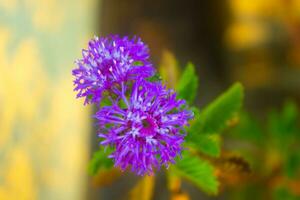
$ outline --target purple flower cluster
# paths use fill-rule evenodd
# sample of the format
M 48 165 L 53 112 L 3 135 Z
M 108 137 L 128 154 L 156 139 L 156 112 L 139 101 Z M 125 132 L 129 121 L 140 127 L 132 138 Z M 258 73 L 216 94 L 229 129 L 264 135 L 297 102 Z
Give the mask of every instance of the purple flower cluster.
M 100 38 L 96 37 L 88 43 L 88 49 L 82 51 L 82 59 L 77 60 L 76 63 L 78 67 L 72 71 L 73 75 L 77 78 L 74 81 L 75 87 L 74 91 L 78 91 L 77 97 L 85 97 L 85 103 L 96 103 L 102 100 L 101 99 L 104 91 L 109 91 L 111 87 L 130 80 L 134 80 L 137 78 L 144 78 L 151 77 L 155 71 L 149 61 L 149 48 L 138 38 L 129 39 L 128 37 L 121 38 L 114 34 L 113 36 Z
M 149 82 L 146 78 L 153 76 L 155 71 L 150 62 L 148 61 L 149 57 L 148 49 L 138 37 L 131 40 L 126 37 L 122 38 L 118 36 L 112 36 L 107 38 L 95 39 L 90 41 L 88 50 L 83 50 L 83 58 L 77 61 L 78 67 L 73 70 L 75 89 L 78 93 L 77 97 L 85 97 L 85 103 L 96 103 L 98 106 L 102 100 L 106 98 L 111 102 L 107 106 L 99 106 L 99 111 L 94 116 L 98 120 L 99 130 L 98 134 L 101 139 L 101 145 L 106 146 L 110 146 L 115 149 L 109 157 L 113 159 L 116 166 L 124 170 L 128 168 L 139 175 L 152 174 L 155 168 L 158 169 L 162 166 L 168 167 L 170 163 L 174 163 L 175 157 L 181 153 L 183 140 L 186 134 L 184 128 L 188 124 L 188 120 L 193 117 L 193 113 L 186 109 L 186 105 L 185 101 L 176 99 L 176 94 L 173 90 L 168 89 L 159 82 Z

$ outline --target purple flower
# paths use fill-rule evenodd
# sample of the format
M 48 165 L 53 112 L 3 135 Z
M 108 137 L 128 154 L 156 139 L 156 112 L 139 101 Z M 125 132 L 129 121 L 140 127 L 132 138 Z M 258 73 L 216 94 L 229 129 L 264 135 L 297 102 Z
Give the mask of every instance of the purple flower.
M 176 93 L 167 89 L 159 83 L 151 83 L 144 80 L 137 80 L 131 87 L 121 84 L 120 90 L 114 90 L 117 94 L 119 98 L 110 106 L 102 107 L 97 113 L 95 117 L 99 120 L 99 137 L 103 139 L 100 145 L 107 146 L 111 146 L 115 148 L 114 152 L 110 156 L 114 161 L 116 166 L 124 170 L 128 167 L 139 175 L 149 174 L 153 173 L 154 168 L 159 168 L 163 165 L 168 167 L 170 163 L 174 163 L 176 155 L 180 155 L 182 148 L 182 143 L 186 134 L 184 129 L 184 125 L 188 125 L 188 120 L 193 117 L 193 113 L 185 109 L 185 100 L 176 100 Z M 126 94 L 130 91 L 129 95 Z
M 78 91 L 77 98 L 81 97 L 85 97 L 85 104 L 90 103 L 99 103 L 103 96 L 104 91 L 109 91 L 112 86 L 121 84 L 120 83 L 134 80 L 138 77 L 145 78 L 151 77 L 155 71 L 148 59 L 149 59 L 149 49 L 140 39 L 135 37 L 131 39 L 127 37 L 122 38 L 116 35 L 112 35 L 112 36 L 100 38 L 96 37 L 89 42 L 88 49 L 82 51 L 82 59 L 76 60 L 77 68 L 72 71 L 72 73 L 75 77 L 74 83 L 75 87 L 74 91 Z

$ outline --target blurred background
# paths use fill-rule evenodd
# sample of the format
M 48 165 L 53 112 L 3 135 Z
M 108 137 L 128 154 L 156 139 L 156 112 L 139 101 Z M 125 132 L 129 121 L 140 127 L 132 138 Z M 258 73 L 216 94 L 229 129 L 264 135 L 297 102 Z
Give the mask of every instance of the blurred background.
M 74 66 L 74 60 L 81 56 L 81 49 L 86 48 L 88 40 L 95 35 L 103 36 L 109 34 L 138 35 L 149 45 L 153 61 L 162 74 L 171 74 L 168 84 L 173 84 L 181 69 L 189 60 L 195 64 L 200 83 L 200 87 L 196 104 L 201 107 L 210 101 L 235 81 L 240 81 L 245 87 L 246 94 L 244 108 L 264 124 L 267 113 L 273 108 L 281 109 L 286 99 L 292 99 L 296 106 L 300 101 L 300 0 L 226 0 L 222 1 L 176 0 L 42 0 L 0 0 L 0 187 L 0 199 L 122 199 L 126 193 L 135 183 L 137 178 L 130 175 L 120 178 L 118 182 L 99 190 L 100 185 L 108 185 L 118 172 L 102 177 L 90 178 L 87 173 L 87 165 L 92 153 L 97 147 L 95 128 L 91 115 L 94 109 L 90 106 L 84 107 L 82 100 L 76 100 L 73 90 L 71 70 Z M 177 197 L 183 199 L 245 199 L 241 194 L 242 188 L 229 187 L 224 189 L 218 197 L 209 197 L 187 185 L 186 190 L 190 190 L 191 195 Z M 155 181 L 153 199 L 169 199 L 170 195 L 164 187 L 165 178 L 160 174 Z M 242 143 L 226 142 L 226 134 L 224 145 L 231 149 L 241 149 Z M 300 185 L 297 181 L 291 193 L 300 195 Z M 261 143 L 259 147 L 263 148 L 266 143 Z

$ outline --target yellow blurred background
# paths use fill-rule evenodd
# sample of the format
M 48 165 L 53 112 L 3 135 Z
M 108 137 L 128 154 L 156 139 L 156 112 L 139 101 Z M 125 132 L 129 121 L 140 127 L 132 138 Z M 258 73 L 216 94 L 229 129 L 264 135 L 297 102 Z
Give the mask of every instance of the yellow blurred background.
M 98 2 L 91 0 L 0 0 L 0 7 L 0 143 L 0 200 L 27 199 L 83 199 L 86 188 L 86 166 L 88 161 L 90 124 L 89 119 L 89 108 L 82 107 L 82 102 L 75 100 L 75 95 L 73 91 L 71 71 L 75 58 L 81 55 L 80 51 L 94 33 L 93 20 L 94 8 Z

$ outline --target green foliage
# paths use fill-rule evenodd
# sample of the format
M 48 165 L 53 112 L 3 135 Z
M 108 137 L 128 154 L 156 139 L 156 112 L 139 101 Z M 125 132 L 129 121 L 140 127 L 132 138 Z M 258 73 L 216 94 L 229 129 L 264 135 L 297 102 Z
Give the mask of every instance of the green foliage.
M 178 97 L 181 99 L 185 99 L 188 103 L 192 104 L 197 94 L 198 84 L 198 77 L 196 74 L 194 65 L 192 63 L 188 63 L 187 66 L 186 66 L 177 86 Z
M 199 133 L 198 128 L 197 130 L 200 114 L 200 110 L 194 107 L 192 109 L 194 113 L 195 120 L 191 123 L 191 127 L 189 128 L 188 129 L 188 133 L 186 137 L 186 141 L 188 146 L 193 148 L 207 155 L 214 157 L 218 157 L 220 154 L 220 138 L 215 134 L 205 134 Z
M 249 113 L 243 112 L 239 115 L 239 122 L 237 126 L 231 131 L 230 130 L 230 135 L 233 137 L 238 138 L 246 140 L 244 141 L 256 142 L 260 144 L 264 142 L 264 134 L 262 129 L 260 125 L 255 118 L 252 117 Z
M 279 179 L 283 177 L 285 181 L 278 182 L 278 187 L 268 187 L 262 192 L 265 193 L 272 194 L 273 199 L 299 199 L 299 196 L 294 196 L 292 185 L 289 181 L 295 181 L 299 180 L 300 170 L 300 143 L 299 112 L 295 103 L 290 101 L 286 102 L 281 110 L 272 110 L 267 116 L 267 123 L 257 123 L 257 120 L 245 113 L 241 116 L 239 125 L 231 132 L 235 138 L 249 142 L 249 148 L 242 147 L 239 151 L 244 152 L 244 156 L 247 155 L 253 160 L 253 164 L 258 164 L 257 168 L 255 172 L 258 180 L 264 181 L 266 177 L 270 176 L 272 180 Z M 256 192 L 261 189 L 259 185 L 255 185 L 255 190 Z M 262 162 L 262 161 L 275 159 L 275 162 Z M 262 122 L 266 121 L 264 117 Z
M 243 96 L 243 88 L 240 83 L 236 83 L 231 87 L 224 93 L 211 103 L 203 110 L 201 114 L 197 120 L 195 128 L 199 130 L 199 133 L 204 133 L 208 134 L 219 133 L 226 127 L 228 122 L 235 116 L 239 110 L 242 104 Z
M 107 98 L 103 98 L 100 103 L 99 105 L 100 107 L 111 106 L 112 105 L 111 101 Z
M 99 170 L 102 169 L 108 169 L 112 167 L 113 167 L 113 163 L 112 159 L 109 159 L 108 156 L 111 152 L 111 149 L 108 148 L 105 150 L 102 148 L 100 149 L 94 153 L 92 158 L 89 164 L 88 169 L 89 173 L 92 175 L 96 175 Z
M 217 194 L 218 190 L 218 185 L 219 185 L 218 181 L 214 175 L 214 168 L 211 164 L 195 155 L 186 152 L 182 154 L 182 159 L 178 160 L 176 165 L 175 166 L 175 171 L 178 175 L 183 177 L 187 179 L 193 183 L 197 186 L 202 190 L 210 194 Z
M 224 93 L 211 103 L 200 112 L 197 108 L 192 108 L 195 114 L 195 118 L 191 125 L 188 129 L 188 134 L 186 138 L 187 144 L 201 152 L 205 154 L 210 156 L 217 157 L 220 155 L 220 139 L 216 134 L 220 133 L 227 125 L 227 122 L 232 119 L 239 110 L 242 104 L 243 90 L 241 85 L 237 83 L 232 86 L 229 90 Z
M 277 112 L 273 110 L 269 115 L 269 121 L 268 119 L 269 125 L 269 131 L 272 135 L 280 140 L 284 140 L 284 141 L 289 138 L 296 133 L 298 129 L 297 124 L 298 116 L 298 112 L 297 108 L 295 104 L 291 102 L 286 102 L 283 108 L 282 112 Z
M 291 150 L 287 156 L 286 163 L 284 167 L 285 172 L 289 178 L 293 178 L 297 177 L 297 173 L 299 172 L 300 166 L 300 150 L 299 148 L 294 150 Z
M 202 153 L 206 154 L 206 155 L 214 157 L 218 157 L 220 154 L 221 149 L 220 148 L 220 140 L 219 135 L 213 134 L 188 134 L 186 138 L 186 139 L 188 146 L 193 148 L 197 150 Z
M 290 193 L 288 189 L 283 187 L 280 187 L 276 189 L 273 194 L 273 199 L 276 200 L 299 200 L 299 196 L 296 196 Z
M 139 61 L 135 61 L 131 64 L 134 66 L 139 66 L 143 65 L 143 62 Z
M 162 80 L 161 76 L 157 73 L 152 76 L 146 79 L 149 80 L 147 81 L 154 82 L 161 81 Z
M 299 144 L 300 134 L 299 123 L 297 106 L 293 102 L 287 101 L 284 105 L 282 110 L 280 111 L 273 110 L 268 116 L 268 127 L 267 131 L 269 137 L 268 139 L 271 147 L 275 149 L 279 152 L 282 157 L 284 164 L 284 169 L 287 176 L 291 177 L 297 172 L 300 167 L 300 162 L 299 160 L 300 154 L 294 152 L 300 152 Z

